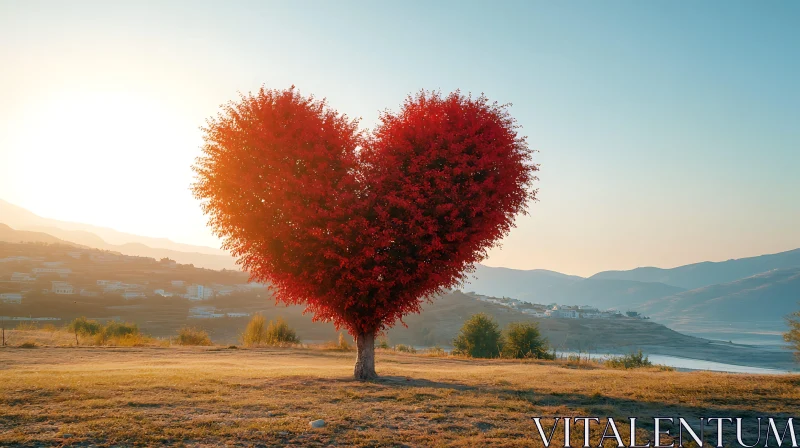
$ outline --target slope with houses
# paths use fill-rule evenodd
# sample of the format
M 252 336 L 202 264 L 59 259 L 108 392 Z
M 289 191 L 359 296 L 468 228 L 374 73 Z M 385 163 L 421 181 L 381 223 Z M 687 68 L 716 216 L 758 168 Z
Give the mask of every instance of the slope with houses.
M 247 293 L 264 287 L 260 284 L 247 282 L 247 275 L 237 271 L 216 271 L 181 265 L 170 259 L 155 260 L 150 258 L 133 256 L 91 249 L 79 249 L 66 245 L 0 243 L 0 302 L 3 306 L 0 315 L 13 320 L 48 320 L 49 316 L 33 317 L 14 312 L 28 300 L 46 297 L 59 298 L 65 303 L 84 301 L 90 298 L 106 299 L 109 303 L 115 301 L 134 302 L 145 300 L 183 299 L 189 302 L 201 302 L 238 293 Z M 190 312 L 189 317 L 217 318 L 220 313 Z M 246 313 L 221 313 L 240 317 Z
M 554 303 L 546 304 L 533 303 L 513 298 L 505 297 L 494 297 L 467 291 L 466 295 L 483 302 L 491 303 L 517 310 L 532 317 L 543 318 L 595 319 L 609 319 L 625 317 L 629 318 L 646 319 L 650 319 L 635 311 L 628 311 L 623 314 L 621 311 L 614 309 L 601 310 L 596 307 L 589 305 L 566 305 Z

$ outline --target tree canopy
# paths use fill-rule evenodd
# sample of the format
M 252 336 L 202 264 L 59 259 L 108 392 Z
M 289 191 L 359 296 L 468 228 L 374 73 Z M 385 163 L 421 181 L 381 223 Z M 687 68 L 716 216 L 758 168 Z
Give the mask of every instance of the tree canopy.
M 204 128 L 203 154 L 193 166 L 197 177 L 192 189 L 209 218 L 210 226 L 254 281 L 271 283 L 279 300 L 287 304 L 304 304 L 317 321 L 329 321 L 362 339 L 392 326 L 407 313 L 420 312 L 423 302 L 463 281 L 465 276 L 512 227 L 514 219 L 537 195 L 533 186 L 538 168 L 532 161 L 532 153 L 505 106 L 490 102 L 483 96 L 475 98 L 455 92 L 446 96 L 426 91 L 408 97 L 397 113 L 384 110 L 374 131 L 360 131 L 358 123 L 311 96 L 302 96 L 294 87 L 284 90 L 261 89 L 226 105 Z

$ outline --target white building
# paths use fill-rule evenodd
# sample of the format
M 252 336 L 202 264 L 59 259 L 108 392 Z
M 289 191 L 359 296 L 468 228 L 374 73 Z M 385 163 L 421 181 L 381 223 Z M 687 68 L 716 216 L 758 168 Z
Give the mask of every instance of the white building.
M 31 273 L 38 275 L 38 274 L 53 273 L 58 274 L 63 277 L 68 276 L 72 271 L 68 268 L 33 268 Z
M 70 295 L 74 294 L 73 286 L 66 282 L 57 281 L 53 281 L 51 284 L 51 291 L 56 294 L 63 295 Z
M 230 296 L 234 291 L 235 290 L 231 287 L 222 287 L 221 289 L 217 290 L 216 291 L 216 295 L 219 296 Z
M 201 306 L 197 307 L 194 307 L 189 310 L 188 318 L 195 319 L 199 319 L 220 318 L 225 317 L 225 313 L 217 313 L 215 308 L 212 306 Z
M 67 255 L 75 259 L 79 259 L 82 255 L 83 253 L 79 251 L 71 251 L 73 252 L 68 252 Z
M 175 287 L 179 287 L 184 286 L 185 282 L 182 280 L 172 280 L 171 283 L 171 285 Z
M 576 310 L 560 309 L 555 310 L 549 310 L 549 316 L 556 318 L 572 318 L 576 319 L 580 316 Z
M 195 284 L 187 287 L 187 297 L 191 300 L 207 300 L 212 298 L 214 293 L 213 289 L 202 285 Z
M 141 298 L 146 298 L 146 296 L 144 292 L 132 291 L 127 291 L 122 293 L 122 298 L 126 300 Z
M 28 260 L 32 259 L 30 257 L 20 256 L 9 256 L 11 257 L 0 258 L 0 263 L 7 262 L 19 262 Z
M 239 313 L 235 312 L 233 313 L 227 313 L 227 317 L 233 318 L 242 317 L 246 317 L 250 316 L 250 313 Z
M 152 292 L 156 295 L 158 295 L 164 297 L 172 297 L 173 295 L 174 294 L 170 292 L 166 292 L 164 289 L 157 289 Z
M 48 268 L 55 268 L 63 265 L 65 263 L 62 261 L 50 261 L 46 262 L 43 262 L 42 265 Z
M 16 304 L 20 304 L 22 301 L 22 293 L 0 293 L 0 299 L 3 303 Z
M 24 273 L 14 272 L 11 277 L 11 281 L 16 282 L 30 282 L 35 281 L 35 277 L 27 273 Z

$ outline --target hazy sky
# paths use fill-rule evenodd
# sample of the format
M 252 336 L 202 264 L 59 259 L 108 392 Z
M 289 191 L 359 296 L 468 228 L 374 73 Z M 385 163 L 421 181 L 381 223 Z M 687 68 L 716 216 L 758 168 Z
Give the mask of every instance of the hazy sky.
M 283 88 L 295 83 L 302 92 L 327 97 L 332 105 L 371 128 L 380 109 L 397 108 L 405 96 L 422 88 L 484 92 L 492 99 L 515 104 L 511 111 L 538 152 L 540 199 L 498 250 L 492 252 L 486 264 L 526 269 L 543 268 L 578 274 L 648 265 L 668 267 L 704 260 L 720 260 L 800 248 L 800 1 L 747 2 L 743 1 L 467 2 L 179 2 L 49 2 L 0 0 L 0 197 L 46 217 L 83 222 L 194 244 L 218 245 L 188 188 L 192 180 L 191 166 L 201 143 L 198 127 L 225 102 L 260 86 Z

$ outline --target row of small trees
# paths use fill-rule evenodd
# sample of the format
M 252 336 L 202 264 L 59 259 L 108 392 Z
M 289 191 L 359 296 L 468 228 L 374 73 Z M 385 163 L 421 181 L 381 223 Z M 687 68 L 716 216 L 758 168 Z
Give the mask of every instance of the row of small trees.
M 488 314 L 480 313 L 473 316 L 465 322 L 458 336 L 453 343 L 454 347 L 453 354 L 462 355 L 477 358 L 525 358 L 554 359 L 554 354 L 549 351 L 547 341 L 542 336 L 536 323 L 513 323 L 508 325 L 505 331 L 501 331 L 497 323 Z M 267 323 L 262 315 L 258 314 L 251 319 L 242 336 L 242 341 L 245 346 L 267 345 L 278 346 L 296 344 L 300 342 L 295 332 L 281 316 Z M 376 341 L 376 347 L 390 348 L 384 337 Z M 394 348 L 399 351 L 413 351 L 413 348 L 399 345 Z M 347 343 L 342 341 L 342 333 L 340 335 L 339 347 L 349 347 Z
M 479 358 L 525 358 L 554 359 L 554 354 L 549 351 L 547 341 L 542 336 L 536 323 L 513 323 L 508 325 L 505 330 L 501 331 L 498 324 L 487 314 L 481 313 L 472 316 L 463 325 L 459 334 L 453 342 L 453 354 Z M 291 345 L 301 342 L 296 333 L 282 317 L 267 322 L 263 315 L 257 313 L 250 321 L 241 336 L 242 343 L 246 346 L 268 345 L 272 346 Z M 74 320 L 67 328 L 77 337 L 90 338 L 93 344 L 102 345 L 108 342 L 142 337 L 138 327 L 134 324 L 111 322 L 104 324 L 83 317 Z M 204 331 L 191 328 L 183 327 L 174 342 L 180 345 L 212 345 L 211 340 Z M 388 343 L 383 339 L 380 346 L 388 347 Z
M 459 334 L 453 342 L 454 348 L 453 353 L 478 358 L 523 358 L 554 359 L 555 355 L 549 351 L 547 341 L 542 336 L 536 323 L 512 323 L 507 326 L 505 331 L 501 331 L 498 324 L 488 314 L 480 313 L 474 315 L 464 323 Z
M 789 329 L 783 336 L 785 341 L 791 344 L 792 349 L 794 350 L 796 359 L 800 362 L 800 311 L 796 311 L 786 318 Z
M 111 321 L 104 324 L 84 317 L 78 317 L 67 326 L 67 330 L 75 336 L 76 345 L 86 344 L 91 345 L 115 345 L 132 346 L 149 345 L 158 341 L 143 334 L 135 323 L 127 323 Z M 212 345 L 210 338 L 205 331 L 191 327 L 182 327 L 173 341 L 176 345 L 208 346 Z

